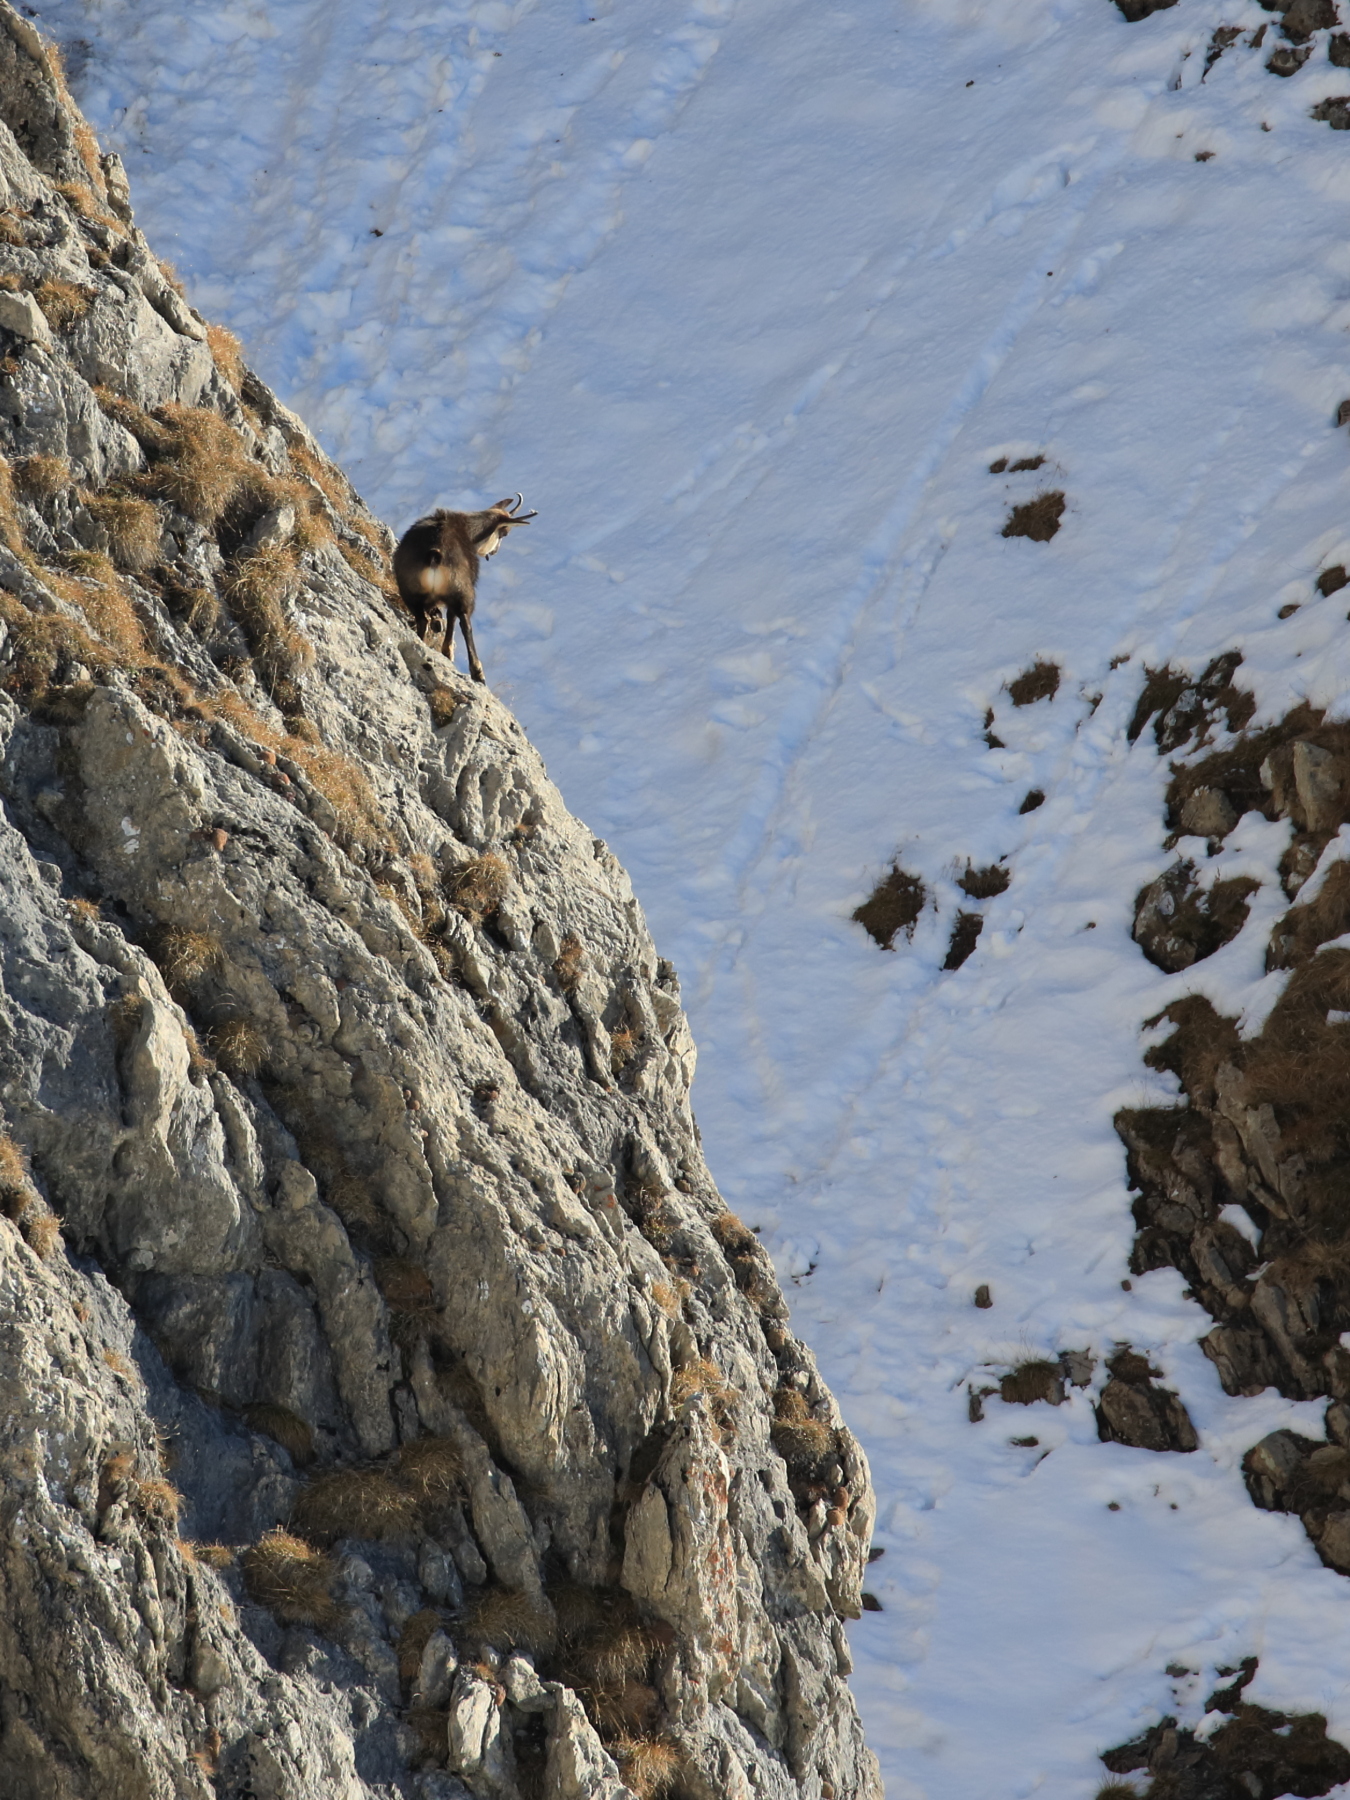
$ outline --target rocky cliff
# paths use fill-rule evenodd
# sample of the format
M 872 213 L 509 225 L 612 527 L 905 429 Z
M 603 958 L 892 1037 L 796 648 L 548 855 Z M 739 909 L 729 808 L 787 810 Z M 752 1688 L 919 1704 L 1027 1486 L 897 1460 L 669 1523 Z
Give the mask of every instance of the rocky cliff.
M 565 807 L 511 714 L 414 637 L 387 580 L 390 540 L 301 425 L 243 366 L 233 340 L 200 320 L 133 224 L 125 176 L 72 107 L 54 58 L 25 19 L 0 3 L 0 1244 L 0 1791 L 16 1800 L 598 1797 L 853 1797 L 881 1792 L 844 1680 L 873 1515 L 866 1463 L 788 1320 L 768 1257 L 717 1197 L 688 1105 L 694 1055 L 673 969 L 657 956 L 622 868 Z

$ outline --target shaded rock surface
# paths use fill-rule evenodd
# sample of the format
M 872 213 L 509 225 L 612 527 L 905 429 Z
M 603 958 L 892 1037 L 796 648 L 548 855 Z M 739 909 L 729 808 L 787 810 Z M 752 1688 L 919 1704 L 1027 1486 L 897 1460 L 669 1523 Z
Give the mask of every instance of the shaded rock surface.
M 875 1796 L 881 1788 L 844 1681 L 874 1512 L 866 1462 L 787 1317 L 768 1259 L 715 1193 L 688 1102 L 695 1057 L 672 968 L 658 957 L 619 864 L 568 812 L 511 714 L 418 640 L 390 597 L 389 538 L 304 430 L 190 309 L 133 226 L 121 164 L 100 156 L 29 23 L 0 4 L 0 775 L 0 1104 L 13 1166 L 0 1221 L 0 1505 L 0 1790 L 18 1800 L 554 1797 Z M 60 1215 L 61 1242 L 32 1229 L 35 1206 Z

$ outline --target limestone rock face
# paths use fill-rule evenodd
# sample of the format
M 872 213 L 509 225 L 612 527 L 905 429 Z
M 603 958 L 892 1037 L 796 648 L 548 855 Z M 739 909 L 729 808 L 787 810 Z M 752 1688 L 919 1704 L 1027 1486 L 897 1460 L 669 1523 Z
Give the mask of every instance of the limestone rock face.
M 787 1319 L 767 1258 L 716 1195 L 688 1102 L 695 1057 L 673 969 L 657 955 L 625 874 L 568 811 L 510 712 L 416 639 L 388 584 L 389 538 L 307 434 L 178 293 L 133 225 L 121 164 L 99 156 L 31 25 L 0 2 L 0 1126 L 0 1791 L 16 1800 L 307 1800 L 681 1797 L 879 1795 L 844 1677 L 874 1512 L 865 1460 Z

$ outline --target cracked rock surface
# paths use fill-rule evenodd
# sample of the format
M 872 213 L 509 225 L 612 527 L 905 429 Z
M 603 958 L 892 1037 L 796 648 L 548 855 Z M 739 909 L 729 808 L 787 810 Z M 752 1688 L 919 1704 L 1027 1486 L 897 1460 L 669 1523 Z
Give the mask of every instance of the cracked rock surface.
M 865 1459 L 788 1320 L 768 1258 L 716 1195 L 689 1106 L 694 1053 L 673 969 L 659 958 L 619 863 L 568 811 L 510 712 L 419 642 L 389 595 L 388 536 L 296 421 L 191 310 L 134 227 L 120 163 L 100 157 L 31 24 L 0 3 L 0 881 L 0 1126 L 11 1146 L 0 1217 L 0 1790 L 18 1800 L 365 1800 L 365 1796 L 849 1800 L 881 1792 L 844 1679 L 874 1512 Z

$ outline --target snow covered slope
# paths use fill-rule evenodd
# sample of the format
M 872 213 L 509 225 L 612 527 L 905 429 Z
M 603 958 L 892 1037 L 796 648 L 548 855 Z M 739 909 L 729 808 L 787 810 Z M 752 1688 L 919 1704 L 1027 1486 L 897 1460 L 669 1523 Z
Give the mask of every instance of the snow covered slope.
M 47 0 L 36 19 L 64 43 L 77 98 L 127 163 L 141 220 L 207 313 L 224 320 L 396 530 L 427 506 L 524 493 L 540 515 L 483 573 L 478 638 L 492 686 L 516 708 L 573 807 L 615 846 L 684 981 L 703 1058 L 695 1102 L 718 1181 L 796 1282 L 795 1316 L 870 1453 L 881 1503 L 876 1612 L 853 1628 L 857 1693 L 894 1797 L 967 1800 L 1092 1793 L 1098 1752 L 1178 1706 L 1166 1664 L 1192 1667 L 1191 1718 L 1217 1667 L 1260 1656 L 1252 1698 L 1326 1713 L 1337 1736 L 1350 1735 L 1350 1582 L 1321 1565 L 1295 1518 L 1256 1512 L 1240 1479 L 1241 1452 L 1281 1423 L 1321 1436 L 1320 1406 L 1224 1396 L 1196 1341 L 1211 1325 L 1171 1270 L 1122 1283 L 1133 1229 L 1113 1111 L 1173 1091 L 1142 1068 L 1141 1021 L 1192 990 L 1259 1022 L 1284 978 L 1261 973 L 1285 830 L 1250 816 L 1222 852 L 1223 871 L 1262 879 L 1247 929 L 1191 973 L 1161 975 L 1129 939 L 1134 894 L 1162 869 L 1164 763 L 1149 736 L 1125 741 L 1147 667 L 1238 649 L 1265 718 L 1304 696 L 1335 708 L 1350 676 L 1345 594 L 1317 595 L 1318 570 L 1350 557 L 1349 441 L 1332 423 L 1350 384 L 1350 138 L 1308 115 L 1350 84 L 1325 47 L 1288 80 L 1266 72 L 1278 21 L 1251 0 L 1189 0 L 1130 25 L 1110 0 L 700 0 L 449 5 L 436 0 Z M 1202 1440 L 1190 1457 L 1098 1443 L 1090 1396 L 968 1420 L 966 1394 L 1020 1359 L 1131 1341 L 1179 1389 Z M 936 901 L 887 954 L 849 918 L 897 853 Z M 967 859 L 1011 872 L 964 966 L 943 972 Z M 1067 496 L 1053 540 L 1001 536 L 1010 508 L 1048 490 Z M 1055 698 L 1015 709 L 1005 684 L 1040 658 L 1063 670 Z M 1242 31 L 1205 73 L 1218 27 Z

